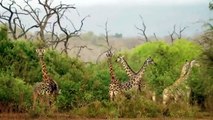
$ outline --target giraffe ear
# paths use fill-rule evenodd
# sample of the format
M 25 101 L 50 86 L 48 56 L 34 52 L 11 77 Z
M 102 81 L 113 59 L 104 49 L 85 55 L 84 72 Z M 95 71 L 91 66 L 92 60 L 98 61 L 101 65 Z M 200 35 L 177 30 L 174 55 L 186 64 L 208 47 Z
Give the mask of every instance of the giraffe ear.
M 40 53 L 40 49 L 36 49 L 36 52 L 39 53 Z

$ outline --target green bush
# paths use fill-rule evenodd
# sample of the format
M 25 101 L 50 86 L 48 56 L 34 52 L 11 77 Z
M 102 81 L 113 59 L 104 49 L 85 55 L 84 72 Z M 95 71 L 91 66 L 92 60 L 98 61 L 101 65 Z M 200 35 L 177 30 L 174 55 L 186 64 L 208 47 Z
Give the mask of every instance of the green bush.
M 73 59 L 63 54 L 59 54 L 58 52 L 51 50 L 47 50 L 44 57 L 49 75 L 56 81 L 57 81 L 62 92 L 63 93 L 59 96 L 57 104 L 59 108 L 63 108 L 64 110 L 68 110 L 76 106 L 80 105 L 86 100 L 82 97 L 89 93 L 82 89 L 84 81 L 87 81 L 87 78 L 85 74 L 85 68 L 83 64 L 80 60 Z M 29 84 L 32 86 L 37 82 L 41 81 L 42 79 L 41 66 L 39 62 L 39 59 L 35 51 L 37 47 L 35 43 L 19 40 L 20 41 L 1 40 L 0 43 L 0 65 L 3 77 L 5 74 L 4 70 L 9 72 L 7 73 L 12 73 L 14 78 L 20 78 L 23 83 Z M 3 90 L 7 91 L 3 86 Z M 7 97 L 6 95 L 1 97 Z M 4 99 L 7 101 L 7 98 Z M 30 98 L 32 97 L 27 97 Z
M 5 104 L 9 106 L 7 107 L 12 107 L 7 109 L 12 109 L 16 111 L 26 111 L 30 108 L 31 104 L 32 92 L 32 88 L 29 84 L 25 83 L 22 79 L 16 78 L 14 78 L 13 74 L 9 72 L 0 71 L 0 100 L 1 104 Z
M 8 40 L 8 31 L 7 26 L 3 25 L 0 25 L 0 41 L 3 40 Z

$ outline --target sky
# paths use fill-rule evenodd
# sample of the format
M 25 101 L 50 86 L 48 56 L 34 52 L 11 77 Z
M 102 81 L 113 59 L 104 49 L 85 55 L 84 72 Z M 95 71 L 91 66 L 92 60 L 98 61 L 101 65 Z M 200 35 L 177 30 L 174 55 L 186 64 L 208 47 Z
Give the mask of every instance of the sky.
M 168 5 L 172 5 L 176 4 L 176 5 L 193 4 L 191 3 L 196 4 L 205 3 L 204 1 L 206 0 L 86 0 L 88 1 L 82 0 L 72 0 L 71 2 L 75 3 L 77 5 L 82 6 L 86 6 L 103 5 L 119 5 L 123 4 L 128 5 L 134 5 L 138 4 L 143 5 L 154 5 L 152 4 L 159 5 L 164 5 L 162 6 Z
M 92 31 L 97 34 L 100 34 L 104 33 L 104 25 L 107 20 L 108 22 L 108 29 L 110 30 L 110 34 L 120 33 L 127 37 L 139 36 L 139 31 L 134 27 L 136 26 L 142 28 L 142 22 L 139 16 L 140 15 L 142 16 L 145 24 L 146 24 L 147 29 L 146 31 L 147 35 L 153 35 L 154 33 L 158 36 L 165 36 L 172 32 L 174 24 L 178 32 L 180 28 L 187 27 L 187 29 L 182 33 L 188 36 L 192 36 L 201 33 L 204 29 L 202 26 L 204 22 L 208 21 L 213 15 L 213 11 L 208 10 L 208 5 L 211 0 L 71 0 L 70 2 L 77 7 L 79 12 L 82 17 L 87 15 L 91 16 L 85 21 L 84 31 Z
M 70 14 L 68 17 L 75 21 L 74 23 L 78 24 L 80 19 L 88 15 L 90 16 L 85 22 L 83 28 L 83 32 L 91 31 L 98 35 L 104 33 L 104 25 L 107 20 L 108 23 L 109 34 L 121 33 L 125 37 L 132 37 L 139 36 L 139 31 L 134 27 L 136 26 L 142 28 L 141 20 L 139 16 L 140 15 L 142 16 L 145 24 L 147 28 L 146 32 L 148 36 L 154 33 L 158 36 L 165 36 L 173 31 L 173 26 L 176 25 L 177 32 L 180 28 L 187 27 L 187 29 L 182 33 L 188 36 L 192 36 L 200 33 L 205 29 L 201 26 L 213 16 L 213 11 L 208 10 L 208 5 L 211 0 L 54 0 L 53 4 L 57 4 L 61 2 L 68 4 L 74 4 L 77 8 L 79 15 L 75 13 Z M 31 2 L 35 3 L 38 1 L 34 0 Z M 20 0 L 15 0 L 16 2 L 20 2 Z

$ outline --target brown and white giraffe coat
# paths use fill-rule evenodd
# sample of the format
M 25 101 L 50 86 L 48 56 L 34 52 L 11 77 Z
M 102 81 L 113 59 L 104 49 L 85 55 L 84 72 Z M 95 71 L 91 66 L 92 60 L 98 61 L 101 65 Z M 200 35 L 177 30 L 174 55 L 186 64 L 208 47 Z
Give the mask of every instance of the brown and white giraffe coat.
M 116 62 L 122 63 L 121 64 L 123 67 L 129 78 L 129 80 L 125 83 L 123 85 L 126 90 L 133 89 L 131 88 L 136 87 L 138 91 L 142 91 L 141 90 L 142 85 L 141 87 L 142 84 L 144 88 L 145 86 L 146 87 L 144 80 L 142 78 L 146 68 L 149 64 L 155 64 L 154 62 L 150 57 L 147 59 L 146 60 L 141 68 L 137 73 L 133 71 L 133 70 L 129 65 L 125 59 L 124 56 L 119 56 L 116 60 Z M 151 91 L 148 92 L 151 94 L 151 98 L 154 102 L 155 100 L 155 92 Z M 126 87 L 127 86 L 129 87 Z
M 195 66 L 200 66 L 195 62 L 197 61 L 193 60 L 188 62 L 186 62 L 183 66 L 181 71 L 180 78 L 175 81 L 171 86 L 169 86 L 163 90 L 163 104 L 165 105 L 171 103 L 172 101 L 177 102 L 181 100 L 181 99 L 188 103 L 189 102 L 189 98 L 191 93 L 191 89 L 186 82 L 187 78 L 188 78 L 192 68 L 195 64 Z
M 111 101 L 114 101 L 116 96 L 117 96 L 117 95 L 122 93 L 121 88 L 121 84 L 116 78 L 112 63 L 112 53 L 109 51 L 106 55 L 108 59 L 109 70 L 110 74 L 110 79 L 109 92 L 109 96 Z

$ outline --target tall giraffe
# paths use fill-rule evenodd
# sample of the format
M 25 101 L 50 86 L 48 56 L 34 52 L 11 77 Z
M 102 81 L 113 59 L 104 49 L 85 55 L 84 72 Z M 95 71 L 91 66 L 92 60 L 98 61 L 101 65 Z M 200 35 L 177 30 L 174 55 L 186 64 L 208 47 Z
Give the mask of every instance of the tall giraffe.
M 189 98 L 191 93 L 191 89 L 187 84 L 186 82 L 187 78 L 188 78 L 193 66 L 199 66 L 199 64 L 194 60 L 190 61 L 185 61 L 187 62 L 183 65 L 179 79 L 176 80 L 172 85 L 168 87 L 163 90 L 163 104 L 165 105 L 173 101 L 171 100 L 174 100 L 174 102 L 178 102 L 180 99 L 184 99 L 183 97 L 185 97 L 185 100 L 188 102 L 189 102 Z
M 142 67 L 136 74 L 135 70 L 134 72 L 127 62 L 124 57 L 125 56 L 119 56 L 116 60 L 116 62 L 118 62 L 122 65 L 128 76 L 129 78 L 129 82 L 128 80 L 125 84 L 124 82 L 124 86 L 126 83 L 126 86 L 130 86 L 125 88 L 130 89 L 132 89 L 130 88 L 135 86 L 130 84 L 136 83 L 135 87 L 136 85 L 138 89 L 140 92 L 141 90 L 141 86 L 143 81 L 144 83 L 144 80 L 142 80 L 143 74 L 145 71 L 147 65 L 150 64 L 155 64 L 153 60 L 152 60 L 150 56 L 148 59 L 147 59 Z M 151 94 L 151 98 L 154 102 L 155 100 L 155 92 L 151 91 L 150 90 L 148 94 L 150 94 L 149 96 L 149 98 Z M 145 83 L 142 84 L 145 86 Z
M 121 85 L 120 83 L 116 78 L 112 63 L 112 55 L 111 51 L 108 51 L 106 55 L 108 59 L 107 61 L 108 61 L 110 75 L 110 79 L 109 92 L 109 96 L 111 101 L 114 101 L 115 97 L 119 94 L 121 93 Z
M 51 105 L 53 101 L 55 101 L 58 94 L 59 94 L 59 90 L 57 82 L 52 79 L 48 74 L 46 67 L 46 65 L 44 61 L 44 54 L 45 50 L 43 49 L 37 49 L 36 51 L 39 57 L 41 66 L 42 66 L 42 82 L 39 82 L 35 84 L 33 94 L 33 110 L 35 107 L 35 105 L 38 98 L 40 102 L 44 101 L 48 102 L 47 104 Z

